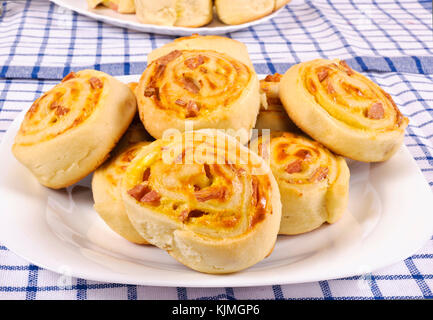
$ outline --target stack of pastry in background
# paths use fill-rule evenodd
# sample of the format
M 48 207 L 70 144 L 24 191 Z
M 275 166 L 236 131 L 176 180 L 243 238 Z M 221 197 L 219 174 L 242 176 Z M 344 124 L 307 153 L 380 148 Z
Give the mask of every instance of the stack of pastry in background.
M 98 5 L 102 5 L 120 13 L 131 14 L 135 13 L 138 19 L 142 23 L 168 26 L 191 27 L 200 27 L 209 24 L 213 19 L 214 8 L 219 19 L 224 23 L 230 25 L 241 24 L 259 19 L 279 9 L 291 0 L 239 0 L 235 1 L 227 0 L 157 0 L 87 0 L 89 9 L 96 9 Z
M 13 153 L 43 185 L 52 188 L 67 187 L 94 171 L 92 187 L 96 210 L 111 229 L 129 241 L 139 244 L 151 244 L 164 250 L 189 268 L 208 273 L 227 273 L 242 270 L 262 260 L 271 253 L 279 234 L 294 235 L 314 230 L 324 223 L 335 223 L 343 214 L 347 207 L 350 173 L 344 157 L 367 162 L 386 161 L 400 148 L 408 120 L 400 112 L 390 96 L 369 79 L 354 71 L 344 61 L 319 59 L 294 65 L 283 75 L 269 75 L 259 82 L 245 45 L 225 37 L 196 35 L 178 39 L 148 54 L 148 65 L 138 83 L 124 84 L 105 73 L 89 69 L 69 74 L 59 84 L 36 100 L 27 113 L 13 145 Z M 251 135 L 253 128 L 259 129 L 259 135 Z

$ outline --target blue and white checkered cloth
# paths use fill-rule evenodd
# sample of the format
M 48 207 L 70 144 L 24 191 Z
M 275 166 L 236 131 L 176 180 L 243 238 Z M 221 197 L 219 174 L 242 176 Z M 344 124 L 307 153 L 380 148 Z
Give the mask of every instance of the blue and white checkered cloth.
M 433 188 L 433 50 L 431 17 L 433 3 L 429 0 L 316 0 L 312 1 L 292 0 L 277 17 L 266 23 L 227 35 L 246 44 L 258 73 L 282 73 L 292 64 L 320 57 L 346 59 L 351 66 L 370 77 L 391 94 L 403 113 L 411 119 L 404 142 Z M 89 68 L 105 71 L 113 75 L 140 74 L 145 68 L 146 55 L 153 49 L 171 41 L 172 37 L 141 33 L 108 25 L 74 13 L 42 0 L 3 1 L 3 12 L 0 21 L 0 139 L 19 112 L 70 71 Z M 72 279 L 66 289 L 61 275 L 40 268 L 25 261 L 0 244 L 0 299 L 412 299 L 433 298 L 433 237 L 419 252 L 404 261 L 363 276 L 293 285 L 280 285 L 246 288 L 171 288 L 99 283 L 82 279 Z

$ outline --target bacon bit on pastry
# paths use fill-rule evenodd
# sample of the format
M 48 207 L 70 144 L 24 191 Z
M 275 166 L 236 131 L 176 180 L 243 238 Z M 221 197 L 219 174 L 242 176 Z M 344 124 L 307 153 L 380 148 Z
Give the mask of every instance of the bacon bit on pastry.
M 179 220 L 182 222 L 186 221 L 188 218 L 189 210 L 186 209 L 186 210 L 181 211 L 179 216 Z
M 235 226 L 238 222 L 239 218 L 235 216 L 231 216 L 226 218 L 222 221 L 223 226 L 227 228 L 231 228 Z
M 186 118 L 196 117 L 197 116 L 200 109 L 196 102 L 191 100 L 190 100 L 187 105 L 186 108 L 187 113 L 186 114 Z
M 207 214 L 206 213 L 206 212 L 199 210 L 193 210 L 189 212 L 188 217 L 189 218 L 195 218 L 200 217 Z
M 161 78 L 166 68 L 166 65 L 164 64 L 157 64 L 155 69 L 156 69 L 152 78 L 151 79 L 151 84 L 154 84 L 156 80 L 157 79 Z
M 290 174 L 294 173 L 298 173 L 302 171 L 302 160 L 298 159 L 288 164 L 285 170 L 286 172 Z
M 131 162 L 135 156 L 136 148 L 133 148 L 129 150 L 123 155 L 121 160 L 125 162 Z
M 182 55 L 182 51 L 178 50 L 175 50 L 166 55 L 157 59 L 157 62 L 161 65 L 165 65 L 169 63 L 171 61 L 175 59 L 181 55 Z
M 377 120 L 379 119 L 383 119 L 384 115 L 384 109 L 382 103 L 378 102 L 374 103 L 373 103 L 369 109 L 367 111 L 367 116 L 368 118 Z
M 194 193 L 195 198 L 200 202 L 204 202 L 213 199 L 220 200 L 224 200 L 226 196 L 226 188 L 222 187 L 208 187 L 195 192 Z
M 56 101 L 54 101 L 49 107 L 50 110 L 54 110 L 62 106 Z
M 259 201 L 259 188 L 258 181 L 256 177 L 253 177 L 252 180 L 252 193 L 251 198 L 252 206 L 255 208 Z
M 184 85 L 184 88 L 188 91 L 194 94 L 196 94 L 200 91 L 200 87 L 198 87 L 196 83 L 195 83 L 193 79 L 186 77 L 184 77 L 182 81 Z
M 133 188 L 127 191 L 127 193 L 138 201 L 140 201 L 143 196 L 150 191 L 148 187 L 144 185 L 140 184 L 138 184 Z
M 58 106 L 57 107 L 55 113 L 57 116 L 61 116 L 64 115 L 70 111 L 70 109 L 62 106 L 60 105 Z
M 161 197 L 158 192 L 154 191 L 156 190 L 151 190 L 151 191 L 145 194 L 140 200 L 140 202 L 143 202 L 156 205 L 159 204 Z
M 334 94 L 336 92 L 330 81 L 328 81 L 327 86 L 327 92 L 330 94 Z
M 144 91 L 144 96 L 148 97 L 152 97 L 154 95 L 158 95 L 159 93 L 159 89 L 154 87 L 147 87 Z
M 275 75 L 267 75 L 264 80 L 266 82 L 280 82 L 280 81 L 282 77 L 282 75 L 278 73 L 273 74 Z
M 90 86 L 91 84 L 92 89 L 96 89 L 99 88 L 99 89 L 103 87 L 103 83 L 99 78 L 95 77 L 91 77 L 89 80 Z
M 348 65 L 345 60 L 341 60 L 339 63 L 344 69 L 347 74 L 348 75 L 350 76 L 354 74 L 354 72 Z
M 258 146 L 258 150 L 257 150 L 259 154 L 262 158 L 266 159 L 266 160 L 270 158 L 270 147 L 269 143 L 267 143 L 259 142 Z
M 323 69 L 317 73 L 319 81 L 321 82 L 327 78 L 328 76 L 328 71 L 327 69 Z
M 71 72 L 63 78 L 61 82 L 64 82 L 71 79 L 75 78 L 76 76 L 75 72 Z
M 309 91 L 314 93 L 318 90 L 317 89 L 312 79 L 310 78 L 309 77 L 308 86 Z
M 252 219 L 251 223 L 251 227 L 252 227 L 258 223 L 264 220 L 265 216 L 265 212 L 266 200 L 263 196 L 261 199 L 265 201 L 262 203 L 260 208 L 258 208 L 255 214 Z
M 295 154 L 295 156 L 296 156 L 304 160 L 307 159 L 311 158 L 311 154 L 309 150 L 301 149 L 302 150 L 298 150 Z
M 35 102 L 35 103 L 32 104 L 29 110 L 29 113 L 33 113 L 36 112 L 39 106 L 39 104 Z
M 262 195 L 259 189 L 259 185 L 258 181 L 256 177 L 253 177 L 252 182 L 252 206 L 256 208 L 256 211 L 251 221 L 251 226 L 252 226 L 265 219 L 267 201 L 266 197 Z
M 205 163 L 204 165 L 204 169 L 206 177 L 209 179 L 213 178 L 212 177 L 212 176 L 209 165 Z
M 206 68 L 202 67 L 201 66 L 199 70 L 201 71 L 201 72 L 206 74 L 208 71 Z
M 143 174 L 142 181 L 148 181 L 148 180 L 150 176 L 151 170 L 150 168 L 146 168 L 146 169 Z
M 197 57 L 190 58 L 184 61 L 184 63 L 189 69 L 193 70 L 197 68 L 198 66 L 202 65 L 205 61 L 204 57 L 202 55 L 198 55 Z
M 320 167 L 316 169 L 313 174 L 310 178 L 309 181 L 312 182 L 316 182 L 324 180 L 327 177 L 329 169 L 326 167 Z
M 175 105 L 176 104 L 180 106 L 184 107 L 188 104 L 186 102 L 180 99 L 178 99 L 175 101 Z
M 178 218 L 182 221 L 180 222 L 184 222 L 190 218 L 198 218 L 207 214 L 206 212 L 199 210 L 196 209 L 192 210 L 183 210 Z
M 176 164 L 183 163 L 183 161 L 185 157 L 186 152 L 184 148 L 180 154 L 179 153 L 175 159 L 175 162 Z

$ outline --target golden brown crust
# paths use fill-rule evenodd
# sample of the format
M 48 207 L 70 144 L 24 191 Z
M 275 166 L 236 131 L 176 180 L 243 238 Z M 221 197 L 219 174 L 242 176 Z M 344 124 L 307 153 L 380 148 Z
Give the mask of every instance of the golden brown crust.
M 12 148 L 14 154 L 36 177 L 42 184 L 52 188 L 60 188 L 68 186 L 80 180 L 100 165 L 128 127 L 135 113 L 136 107 L 136 98 L 127 86 L 110 76 L 102 72 L 91 70 L 85 70 L 70 74 L 60 83 L 36 100 L 25 116 Z
M 282 204 L 282 219 L 280 229 L 280 234 L 297 234 L 311 231 L 326 222 L 331 223 L 336 222 L 342 215 L 346 209 L 348 198 L 349 179 L 350 173 L 344 158 L 333 154 L 319 143 L 309 139 L 304 136 L 286 132 L 274 132 L 269 136 L 263 136 L 251 142 L 250 148 L 270 162 L 270 166 L 279 186 Z
M 256 74 L 249 67 L 225 54 L 219 52 L 207 50 L 175 50 L 153 61 L 144 72 L 141 78 L 136 92 L 140 117 L 148 132 L 156 138 L 161 138 L 166 130 L 173 128 L 184 132 L 186 120 L 191 121 L 194 129 L 211 128 L 231 129 L 235 131 L 242 129 L 248 135 L 250 129 L 254 126 L 259 106 L 258 80 Z
M 345 62 L 337 60 L 332 61 L 321 59 L 295 65 L 289 69 L 283 77 L 281 84 L 280 97 L 287 112 L 296 125 L 315 139 L 319 141 L 338 154 L 357 160 L 370 162 L 375 161 L 384 161 L 393 155 L 401 145 L 404 135 L 404 131 L 408 124 L 408 119 L 401 114 L 391 97 L 373 82 L 350 68 Z
M 142 149 L 128 168 L 122 185 L 122 196 L 129 216 L 137 231 L 149 242 L 167 251 L 184 264 L 198 271 L 213 273 L 226 273 L 243 269 L 261 260 L 268 254 L 275 242 L 279 224 L 280 204 L 276 183 L 270 172 L 256 174 L 256 167 L 263 165 L 263 160 L 251 153 L 233 138 L 215 130 L 202 130 L 186 133 L 173 139 L 159 140 Z M 260 247 L 253 248 L 253 243 L 260 239 L 264 242 Z

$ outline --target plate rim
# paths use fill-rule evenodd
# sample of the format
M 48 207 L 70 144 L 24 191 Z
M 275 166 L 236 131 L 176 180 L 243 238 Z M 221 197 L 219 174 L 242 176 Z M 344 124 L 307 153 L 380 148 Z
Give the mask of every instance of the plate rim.
M 284 9 L 284 6 L 265 16 L 255 20 L 241 24 L 235 25 L 230 25 L 214 27 L 198 27 L 194 28 L 174 26 L 163 26 L 159 25 L 138 23 L 133 21 L 119 19 L 99 14 L 89 10 L 84 10 L 78 7 L 71 5 L 63 0 L 49 0 L 59 6 L 78 13 L 96 20 L 101 21 L 114 26 L 126 28 L 142 32 L 159 34 L 173 36 L 187 36 L 196 33 L 203 35 L 215 35 L 229 33 L 241 30 L 267 21 L 274 18 L 276 16 Z M 85 0 L 78 0 L 83 1 Z
M 254 272 L 237 273 L 226 275 L 204 275 L 209 277 L 209 282 L 203 282 L 203 275 L 190 269 L 192 278 L 198 274 L 198 280 L 191 281 L 190 279 L 183 280 L 179 279 L 178 283 L 174 283 L 169 280 L 161 278 L 150 277 L 143 279 L 137 279 L 137 274 L 127 275 L 111 270 L 107 271 L 112 277 L 99 276 L 91 272 L 77 268 L 73 268 L 67 276 L 108 283 L 118 283 L 153 286 L 180 287 L 200 287 L 204 288 L 227 287 L 248 287 L 272 285 L 281 284 L 279 285 L 311 282 L 355 276 L 363 272 L 356 273 L 352 270 L 341 272 L 330 270 L 325 271 L 326 277 L 322 274 L 314 276 L 307 276 L 298 280 L 288 280 L 283 276 L 275 283 L 274 278 L 268 279 L 264 279 L 256 278 Z M 411 255 L 422 247 L 431 236 L 433 232 L 433 223 L 430 229 L 430 234 L 418 238 L 416 244 L 411 244 L 411 248 L 407 248 L 398 255 L 394 255 L 390 260 L 382 261 L 373 267 L 372 271 L 388 266 L 403 260 Z M 60 263 L 57 265 L 51 265 L 47 262 L 20 252 L 19 246 L 13 243 L 12 244 L 0 233 L 0 237 L 2 242 L 8 249 L 31 263 L 51 271 L 62 274 L 59 270 Z M 13 138 L 27 109 L 27 107 L 21 111 L 10 125 L 7 131 L 3 136 L 0 143 L 0 151 L 3 151 Z M 414 166 L 418 173 L 423 179 L 423 185 L 430 191 L 429 195 L 432 195 L 431 189 L 420 169 L 405 145 L 403 143 L 401 149 L 410 156 L 412 166 Z M 132 81 L 139 75 L 116 76 L 123 81 Z M 5 197 L 0 191 L 0 208 L 3 209 L 6 207 Z M 4 178 L 0 177 L 0 190 L 7 190 L 6 186 L 3 184 Z M 120 259 L 116 257 L 99 251 L 97 254 L 105 255 L 111 259 Z M 0 210 L 0 230 L 4 216 L 1 212 L 7 210 Z M 288 265 L 272 267 L 272 269 L 280 269 L 291 265 L 287 264 Z M 153 267 L 141 266 L 150 270 L 158 269 Z M 433 204 L 433 197 L 425 200 Z M 266 272 L 262 270 L 256 270 L 259 272 Z M 168 271 L 175 274 L 176 271 Z M 235 282 L 231 282 L 234 276 Z

